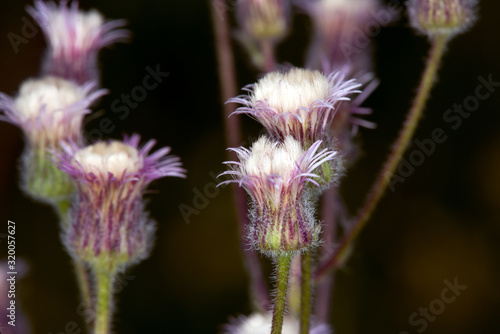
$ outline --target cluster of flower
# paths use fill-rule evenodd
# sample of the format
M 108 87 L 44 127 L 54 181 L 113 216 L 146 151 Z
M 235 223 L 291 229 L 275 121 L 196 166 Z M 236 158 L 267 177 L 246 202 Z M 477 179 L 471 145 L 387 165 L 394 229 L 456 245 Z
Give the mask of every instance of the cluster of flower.
M 48 47 L 43 60 L 39 77 L 28 79 L 22 83 L 15 98 L 0 93 L 1 120 L 14 124 L 21 129 L 26 140 L 26 147 L 22 160 L 22 189 L 34 199 L 54 206 L 60 215 L 63 241 L 69 253 L 83 268 L 81 283 L 89 285 L 87 265 L 98 278 L 102 271 L 108 276 L 110 284 L 103 289 L 110 290 L 115 273 L 149 255 L 154 224 L 145 211 L 142 196 L 150 181 L 167 176 L 186 177 L 178 157 L 169 155 L 170 148 L 166 147 L 150 153 L 156 142 L 152 139 L 140 147 L 140 136 L 135 134 L 120 141 L 102 141 L 87 145 L 83 133 L 82 125 L 84 116 L 89 113 L 91 108 L 107 91 L 99 88 L 98 52 L 104 47 L 127 40 L 130 32 L 122 28 L 126 23 L 122 20 L 106 21 L 100 13 L 94 10 L 86 12 L 79 10 L 77 2 L 62 1 L 58 4 L 36 0 L 27 10 L 43 30 Z M 82 291 L 91 292 L 83 286 Z
M 269 133 L 256 141 L 251 148 L 231 148 L 240 161 L 226 162 L 230 169 L 222 174 L 233 177 L 223 183 L 235 183 L 244 188 L 251 198 L 249 213 L 250 222 L 246 237 L 253 249 L 273 258 L 277 264 L 278 275 L 284 257 L 290 259 L 297 254 L 307 254 L 321 245 L 321 226 L 315 217 L 319 196 L 330 187 L 336 188 L 347 167 L 356 159 L 357 149 L 354 139 L 358 125 L 375 129 L 374 123 L 355 117 L 355 114 L 368 115 L 372 110 L 360 106 L 379 83 L 370 72 L 373 67 L 370 43 L 358 46 L 360 35 L 369 35 L 370 31 L 378 31 L 381 25 L 389 23 L 399 16 L 393 8 L 383 6 L 379 0 L 299 0 L 295 4 L 309 16 L 313 25 L 313 34 L 306 61 L 306 68 L 285 67 L 276 63 L 275 56 L 276 45 L 290 32 L 291 10 L 289 2 L 284 0 L 265 1 L 257 0 L 243 0 L 236 9 L 239 29 L 236 35 L 256 68 L 266 74 L 256 83 L 243 88 L 248 94 L 231 98 L 228 102 L 242 105 L 233 114 L 247 114 L 264 126 Z M 473 22 L 475 1 L 461 0 L 411 0 L 408 5 L 411 24 L 420 32 L 427 34 L 430 39 L 442 37 L 446 40 L 467 28 Z M 269 331 L 271 318 L 255 315 L 227 327 L 230 333 L 256 333 L 258 326 L 252 331 L 246 329 L 258 319 Z M 289 280 L 287 275 L 278 278 L 271 333 L 281 333 L 283 322 L 282 315 L 277 314 L 276 308 L 281 308 L 280 293 L 281 279 Z M 297 331 L 298 324 L 294 330 L 283 328 L 284 333 Z

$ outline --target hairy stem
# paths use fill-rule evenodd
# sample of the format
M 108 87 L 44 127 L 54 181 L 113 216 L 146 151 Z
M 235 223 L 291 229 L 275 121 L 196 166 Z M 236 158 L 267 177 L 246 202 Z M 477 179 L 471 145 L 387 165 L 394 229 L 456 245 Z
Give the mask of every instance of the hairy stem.
M 283 325 L 284 317 L 286 309 L 286 304 L 290 266 L 291 260 L 293 256 L 288 253 L 283 253 L 276 258 L 276 294 L 274 303 L 273 308 L 273 314 L 272 327 L 271 334 L 281 334 Z
M 300 328 L 300 334 L 308 334 L 310 326 L 311 306 L 312 289 L 311 274 L 311 254 L 309 252 L 301 254 L 301 305 Z
M 337 251 L 316 271 L 315 275 L 318 279 L 322 279 L 326 274 L 344 260 L 353 242 L 358 236 L 366 224 L 381 198 L 390 182 L 391 178 L 411 140 L 413 136 L 429 96 L 429 94 L 436 80 L 436 75 L 448 41 L 448 36 L 442 36 L 438 35 L 434 37 L 427 61 L 416 96 L 404 124 L 382 169 L 356 218 L 352 229 L 347 233 Z
M 96 277 L 97 289 L 97 293 L 95 311 L 96 309 L 95 327 L 94 334 L 109 334 L 113 308 L 112 301 L 112 288 L 116 274 L 115 270 L 101 270 L 99 267 L 95 272 Z
M 217 62 L 221 88 L 221 98 L 223 106 L 223 118 L 225 130 L 226 142 L 229 147 L 238 147 L 241 142 L 241 127 L 239 118 L 235 116 L 229 117 L 235 109 L 234 104 L 225 104 L 228 99 L 237 95 L 236 82 L 236 78 L 233 53 L 231 45 L 229 27 L 228 8 L 225 0 L 212 0 L 211 3 L 212 20 L 214 29 L 217 57 Z M 240 241 L 244 259 L 245 266 L 250 277 L 250 284 L 252 297 L 256 300 L 261 311 L 266 311 L 269 306 L 268 290 L 257 253 L 252 251 L 245 251 L 245 245 L 241 236 Z M 240 235 L 243 236 L 248 225 L 247 208 L 246 196 L 243 189 L 234 184 L 233 188 L 234 196 L 238 218 Z M 229 160 L 236 160 L 236 153 L 228 151 L 229 156 Z

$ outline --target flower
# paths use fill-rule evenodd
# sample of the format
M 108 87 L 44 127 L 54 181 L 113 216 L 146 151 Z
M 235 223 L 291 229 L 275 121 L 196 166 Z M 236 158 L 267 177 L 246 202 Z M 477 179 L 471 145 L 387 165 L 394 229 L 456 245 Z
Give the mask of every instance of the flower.
M 305 250 L 316 245 L 320 228 L 314 217 L 315 212 L 313 200 L 314 195 L 310 188 L 306 187 L 307 182 L 314 186 L 319 186 L 319 176 L 314 171 L 324 163 L 333 159 L 336 153 L 327 149 L 317 152 L 322 142 L 317 140 L 306 152 L 300 143 L 290 136 L 285 137 L 283 142 L 273 142 L 264 135 L 253 144 L 250 150 L 242 147 L 229 149 L 236 153 L 240 161 L 236 162 L 230 161 L 224 163 L 231 166 L 231 170 L 225 172 L 220 175 L 231 175 L 233 180 L 224 181 L 220 184 L 233 182 L 237 183 L 245 189 L 252 199 L 252 203 L 249 214 L 251 222 L 248 233 L 248 239 L 253 247 L 270 256 L 275 257 L 284 252 L 293 253 Z
M 408 3 L 408 12 L 411 25 L 420 32 L 431 37 L 438 35 L 453 36 L 466 30 L 476 21 L 475 8 L 477 4 L 477 0 L 410 0 Z
M 64 232 L 65 244 L 72 255 L 92 264 L 98 264 L 102 261 L 114 268 L 138 261 L 148 256 L 151 245 L 150 238 L 154 230 L 154 224 L 145 213 L 142 196 L 149 183 L 156 179 L 167 176 L 186 177 L 178 157 L 169 155 L 170 148 L 166 147 L 148 155 L 155 143 L 152 139 L 139 149 L 140 136 L 134 135 L 122 141 L 99 142 L 80 150 L 76 145 L 63 144 L 61 150 L 55 153 L 55 160 L 59 168 L 70 176 L 76 183 L 78 197 L 70 210 L 71 222 Z
M 248 316 L 241 316 L 231 319 L 229 324 L 224 325 L 223 328 L 222 334 L 267 334 L 271 331 L 272 315 L 270 314 L 253 313 Z M 297 334 L 300 330 L 300 324 L 298 319 L 289 316 L 285 316 L 282 332 L 284 334 Z M 312 326 L 309 332 L 311 334 L 331 334 L 333 333 L 327 324 L 318 324 L 313 326 Z
M 43 31 L 49 47 L 43 62 L 42 71 L 43 75 L 54 75 L 83 84 L 89 81 L 99 81 L 99 72 L 97 66 L 97 56 L 100 49 L 115 43 L 126 41 L 129 36 L 129 31 L 119 28 L 125 25 L 125 20 L 105 21 L 102 15 L 94 10 L 86 12 L 78 10 L 78 1 L 73 1 L 70 6 L 66 0 L 61 0 L 58 6 L 55 2 L 45 2 L 41 0 L 35 0 L 34 7 L 30 6 L 26 9 L 37 22 Z
M 250 93 L 229 99 L 228 102 L 239 103 L 244 106 L 237 109 L 233 114 L 249 114 L 263 125 L 274 139 L 281 140 L 290 135 L 300 142 L 307 148 L 319 140 L 324 141 L 327 146 L 332 146 L 335 134 L 331 130 L 331 124 L 337 110 L 344 101 L 349 101 L 352 94 L 361 92 L 356 89 L 362 86 L 353 79 L 345 81 L 343 75 L 339 72 L 335 72 L 325 77 L 321 72 L 297 68 L 293 68 L 286 72 L 275 71 L 267 74 L 255 84 L 243 88 Z
M 22 83 L 18 94 L 14 99 L 0 92 L 0 109 L 4 111 L 0 119 L 20 127 L 23 132 L 27 142 L 22 164 L 23 189 L 34 198 L 45 202 L 55 200 L 68 195 L 72 192 L 72 187 L 68 179 L 51 164 L 48 149 L 59 146 L 60 142 L 74 142 L 78 144 L 83 144 L 82 125 L 84 115 L 90 112 L 89 108 L 92 103 L 107 92 L 106 90 L 95 90 L 96 84 L 91 82 L 81 86 L 69 81 L 59 78 L 49 76 L 38 79 L 29 79 Z
M 308 51 L 307 68 L 321 69 L 326 73 L 348 66 L 351 73 L 370 71 L 372 67 L 370 37 L 377 33 L 381 26 L 385 25 L 393 20 L 394 15 L 389 9 L 382 6 L 379 0 L 319 0 L 315 1 L 307 0 L 297 0 L 297 4 L 310 16 L 314 27 L 312 41 Z

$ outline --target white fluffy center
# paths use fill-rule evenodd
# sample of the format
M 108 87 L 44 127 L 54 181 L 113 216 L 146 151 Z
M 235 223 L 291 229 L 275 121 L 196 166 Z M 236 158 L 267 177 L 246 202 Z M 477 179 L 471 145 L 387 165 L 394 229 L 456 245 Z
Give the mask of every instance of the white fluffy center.
M 277 71 L 269 73 L 265 76 L 255 85 L 252 100 L 254 104 L 258 101 L 265 101 L 269 106 L 282 113 L 289 112 L 293 112 L 302 107 L 307 107 L 313 102 L 319 99 L 324 99 L 328 96 L 329 86 L 327 78 L 318 71 L 314 71 L 296 68 L 294 68 L 285 73 Z
M 69 81 L 54 77 L 46 77 L 41 79 L 28 79 L 22 84 L 18 95 L 15 100 L 15 107 L 17 111 L 27 119 L 33 119 L 38 117 L 42 106 L 45 106 L 46 112 L 52 115 L 54 123 L 60 120 L 64 113 L 66 107 L 85 98 L 85 94 L 80 87 Z
M 251 175 L 261 177 L 265 177 L 271 175 L 276 175 L 280 176 L 284 179 L 286 179 L 297 169 L 297 164 L 303 155 L 304 151 L 299 142 L 289 135 L 283 143 L 275 143 L 264 136 L 253 144 L 250 157 L 244 162 L 244 167 L 247 175 Z
M 322 9 L 330 11 L 334 11 L 352 13 L 363 12 L 367 12 L 372 9 L 376 9 L 377 1 L 373 0 L 321 0 L 321 5 Z
M 104 174 L 106 175 L 109 172 L 118 177 L 122 176 L 125 171 L 128 173 L 138 171 L 140 167 L 139 155 L 137 149 L 131 146 L 118 141 L 113 141 L 109 143 L 101 142 L 85 148 L 77 152 L 74 157 L 74 161 L 80 163 L 81 165 L 87 173 L 91 172 L 97 175 Z

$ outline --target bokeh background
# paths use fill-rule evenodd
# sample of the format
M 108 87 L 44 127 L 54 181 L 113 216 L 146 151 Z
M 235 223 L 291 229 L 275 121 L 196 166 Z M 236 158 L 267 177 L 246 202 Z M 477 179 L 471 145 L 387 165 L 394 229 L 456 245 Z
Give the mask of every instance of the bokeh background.
M 171 146 L 189 171 L 187 180 L 165 178 L 152 184 L 148 208 L 158 224 L 154 251 L 150 258 L 128 271 L 122 280 L 114 325 L 115 333 L 217 333 L 229 317 L 250 313 L 252 303 L 247 294 L 247 277 L 243 267 L 230 188 L 224 188 L 204 203 L 199 199 L 202 208 L 185 220 L 178 207 L 183 204 L 194 208 L 195 192 L 213 191 L 213 175 L 223 170 L 226 149 L 208 1 L 193 0 L 173 1 L 148 0 L 140 1 L 80 1 L 83 8 L 96 8 L 109 18 L 126 18 L 134 36 L 129 44 L 119 44 L 101 53 L 102 85 L 111 91 L 103 98 L 86 124 L 86 131 L 100 129 L 100 121 L 106 117 L 112 121 L 104 138 L 121 138 L 123 134 L 140 133 L 144 140 L 156 138 L 161 146 Z M 410 315 L 440 297 L 446 281 L 456 279 L 468 288 L 433 321 L 428 323 L 425 333 L 455 334 L 500 333 L 500 241 L 500 87 L 454 131 L 443 119 L 444 112 L 474 93 L 481 75 L 500 82 L 500 30 L 498 24 L 499 1 L 481 0 L 478 20 L 472 30 L 451 43 L 416 138 L 423 140 L 436 128 L 443 128 L 448 138 L 393 192 L 387 193 L 357 244 L 350 260 L 337 272 L 332 319 L 337 334 L 394 333 L 416 333 L 420 327 L 408 324 Z M 84 321 L 77 311 L 79 302 L 70 260 L 60 241 L 58 222 L 51 209 L 30 200 L 18 190 L 18 160 L 24 146 L 21 132 L 12 125 L 0 123 L 0 233 L 6 233 L 8 219 L 16 222 L 17 255 L 27 262 L 30 272 L 17 284 L 18 295 L 35 333 L 64 333 L 66 324 L 73 321 L 84 329 Z M 363 154 L 342 183 L 342 194 L 352 214 L 360 206 L 403 120 L 418 82 L 428 48 L 427 40 L 412 33 L 403 11 L 400 19 L 373 37 L 375 70 L 382 83 L 364 105 L 374 109 L 374 114 L 366 118 L 379 124 L 376 130 L 361 129 L 359 139 Z M 37 74 L 45 43 L 40 32 L 15 52 L 7 37 L 8 33 L 21 34 L 27 1 L 3 1 L 0 16 L 0 91 L 13 95 L 22 81 Z M 142 83 L 147 67 L 158 66 L 170 75 L 123 119 L 111 111 L 111 103 Z M 301 66 L 311 31 L 310 19 L 300 14 L 294 16 L 292 33 L 279 47 L 278 60 Z M 234 44 L 239 87 L 253 82 L 258 74 L 250 65 L 241 48 Z M 245 138 L 255 138 L 262 128 L 248 117 L 242 117 Z M 0 238 L 0 259 L 6 257 L 6 242 Z

